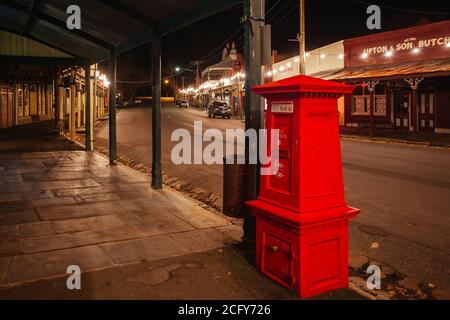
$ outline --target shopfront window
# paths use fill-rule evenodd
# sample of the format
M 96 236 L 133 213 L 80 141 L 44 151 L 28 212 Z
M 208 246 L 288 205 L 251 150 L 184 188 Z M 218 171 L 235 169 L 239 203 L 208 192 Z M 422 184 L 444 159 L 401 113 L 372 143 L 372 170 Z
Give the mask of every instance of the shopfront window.
M 16 85 L 16 100 L 18 116 L 21 117 L 25 116 L 24 115 L 23 98 L 23 87 L 21 84 L 17 84 L 19 85 Z
M 370 115 L 370 100 L 371 96 L 370 93 L 366 87 L 358 86 L 355 90 L 352 102 L 351 110 L 353 115 Z M 375 89 L 374 102 L 374 115 L 379 116 L 386 116 L 386 96 L 384 87 L 379 87 Z

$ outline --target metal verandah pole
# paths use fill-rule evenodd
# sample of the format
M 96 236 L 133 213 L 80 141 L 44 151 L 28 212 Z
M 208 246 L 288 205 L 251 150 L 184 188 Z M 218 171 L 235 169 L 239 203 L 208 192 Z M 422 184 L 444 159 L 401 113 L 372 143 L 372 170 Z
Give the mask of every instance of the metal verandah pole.
M 91 74 L 90 65 L 88 61 L 84 66 L 85 78 L 85 119 L 86 117 L 85 124 L 85 150 L 88 151 L 92 151 L 91 138 L 92 133 L 91 130 L 91 120 L 92 122 L 91 115 Z
M 111 52 L 109 68 L 110 77 L 109 100 L 110 107 L 109 118 L 109 155 L 111 164 L 117 164 L 117 147 L 116 124 L 116 89 L 117 67 L 117 57 L 114 48 Z
M 162 177 L 161 154 L 161 38 L 160 34 L 154 33 L 152 40 L 151 48 L 152 80 L 152 179 L 151 184 L 153 189 L 162 189 Z

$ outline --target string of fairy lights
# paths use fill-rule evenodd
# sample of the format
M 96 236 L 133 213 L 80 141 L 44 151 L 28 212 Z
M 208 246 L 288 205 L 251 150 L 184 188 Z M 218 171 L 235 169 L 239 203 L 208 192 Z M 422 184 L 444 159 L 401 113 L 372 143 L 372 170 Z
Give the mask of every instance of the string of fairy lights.
M 219 80 L 212 81 L 210 80 L 202 84 L 198 88 L 190 87 L 183 90 L 179 90 L 180 93 L 185 94 L 196 94 L 200 92 L 203 92 L 229 86 L 245 80 L 245 73 L 240 72 L 229 78 L 223 78 Z M 271 77 L 279 73 L 291 70 L 295 67 L 297 67 L 300 62 L 299 56 L 294 58 L 294 59 L 276 67 L 272 66 L 271 70 L 267 71 L 265 74 L 266 77 Z M 322 60 L 332 57 L 342 60 L 346 57 L 341 53 L 317 53 L 307 52 L 304 57 L 318 56 Z M 385 58 L 392 58 L 396 54 L 396 50 L 391 49 L 382 52 Z M 426 47 L 419 48 L 419 47 L 409 49 L 409 52 L 414 55 L 419 55 Z M 367 52 L 363 52 L 360 56 L 361 59 L 368 60 L 371 55 Z M 445 47 L 450 48 L 450 42 L 446 42 Z

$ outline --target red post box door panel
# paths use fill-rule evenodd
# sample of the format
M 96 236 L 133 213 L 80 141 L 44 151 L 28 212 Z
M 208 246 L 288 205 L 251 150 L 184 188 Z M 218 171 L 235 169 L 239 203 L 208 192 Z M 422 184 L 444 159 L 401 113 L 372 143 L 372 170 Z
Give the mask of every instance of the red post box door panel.
M 297 133 L 295 132 L 296 122 L 294 115 L 294 105 L 297 102 L 279 102 L 275 101 L 270 104 L 270 108 L 266 120 L 266 127 L 268 131 L 266 144 L 269 156 L 273 155 L 271 142 L 272 136 L 272 130 L 278 130 L 279 135 L 278 160 L 278 172 L 274 175 L 266 176 L 262 176 L 261 191 L 261 197 L 267 201 L 275 203 L 279 205 L 291 208 L 296 208 L 295 191 L 298 181 L 296 178 L 296 168 L 294 164 L 295 158 L 295 154 L 294 150 L 296 141 Z M 292 108 L 282 107 L 291 105 Z M 272 108 L 276 105 L 275 109 Z
M 272 279 L 286 287 L 292 290 L 292 287 L 296 281 L 295 277 L 294 254 L 293 241 L 289 237 L 285 237 L 264 229 L 262 237 L 261 251 L 261 271 Z
M 321 102 L 306 99 L 302 102 L 304 107 L 301 112 L 301 131 L 300 170 L 302 177 L 300 183 L 301 196 L 300 201 L 301 211 L 306 211 L 322 209 L 344 205 L 345 201 L 343 194 L 342 161 L 341 159 L 338 120 L 336 112 L 337 108 L 337 103 L 334 99 L 329 101 Z

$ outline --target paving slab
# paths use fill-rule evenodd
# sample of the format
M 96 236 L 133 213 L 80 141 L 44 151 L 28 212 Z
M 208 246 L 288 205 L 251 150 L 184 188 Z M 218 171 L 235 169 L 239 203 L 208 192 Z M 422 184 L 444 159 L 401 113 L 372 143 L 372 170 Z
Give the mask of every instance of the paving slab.
M 38 191 L 26 192 L 22 193 L 22 195 L 25 200 L 29 200 L 46 199 L 54 198 L 55 197 L 54 193 L 50 190 L 42 190 Z
M 133 211 L 141 211 L 138 207 L 128 200 L 119 200 L 121 201 L 100 202 L 83 204 L 59 206 L 57 207 L 41 208 L 37 208 L 38 215 L 43 220 L 60 220 L 77 218 L 95 216 L 115 214 L 122 212 Z
M 98 182 L 92 179 L 80 179 L 82 180 L 59 181 L 30 182 L 16 183 L 7 183 L 6 188 L 7 192 L 27 192 L 41 190 L 43 191 L 48 190 L 69 189 L 74 188 L 78 188 L 93 187 L 102 186 Z
M 4 237 L 0 238 L 0 257 L 6 257 L 21 254 L 23 253 L 20 240 L 19 237 Z
M 46 181 L 65 180 L 69 180 L 86 179 L 93 178 L 93 176 L 90 172 L 86 171 L 74 171 L 69 174 L 66 172 L 60 172 L 38 173 L 26 173 L 21 175 L 24 181 Z
M 20 231 L 20 236 L 23 238 L 29 238 L 47 236 L 56 234 L 55 230 L 53 227 L 52 223 L 47 221 L 40 221 L 34 223 L 20 224 L 18 227 Z
M 79 195 L 79 198 L 84 202 L 97 202 L 110 201 L 121 200 L 122 198 L 118 195 L 114 193 L 101 193 L 97 194 L 93 194 L 83 195 Z
M 14 202 L 6 202 L 0 203 L 0 213 L 20 211 L 29 210 L 33 208 L 30 203 L 22 201 L 16 201 Z
M 164 214 L 158 214 L 146 216 L 136 221 L 136 220 L 127 222 L 127 224 L 137 231 L 139 235 L 144 236 L 148 236 L 164 234 L 168 234 L 187 231 L 194 230 L 194 227 L 173 215 L 167 212 Z
M 202 208 L 197 206 L 198 207 L 187 208 L 183 210 L 183 209 L 173 211 L 173 214 L 192 225 L 198 229 L 211 228 L 229 225 L 232 223 L 229 220 L 215 213 L 206 210 Z
M 22 239 L 21 244 L 22 249 L 25 254 L 58 250 L 62 249 L 80 247 L 93 245 L 103 243 L 113 242 L 138 238 L 138 235 L 132 229 L 123 227 L 116 229 L 104 229 L 93 231 L 59 234 L 48 236 Z
M 144 261 L 149 261 L 172 257 L 183 255 L 188 253 L 185 249 L 167 235 L 160 236 L 156 236 L 147 238 L 99 245 L 111 259 L 117 264 L 122 264 L 139 262 Z
M 6 257 L 4 258 L 0 258 L 0 284 L 2 283 L 8 267 L 9 263 L 11 259 L 12 258 Z
M 32 200 L 31 203 L 34 207 L 54 207 L 63 205 L 67 205 L 76 204 L 77 202 L 74 197 L 57 197 L 59 198 L 54 198 L 40 199 Z
M 19 229 L 17 225 L 11 224 L 13 225 L 6 225 L 0 226 L 0 238 L 7 237 L 18 237 L 19 235 Z
M 18 211 L 14 212 L 0 213 L 0 226 L 3 225 L 11 225 L 18 224 L 35 222 L 39 220 L 37 215 L 35 211 L 33 210 L 26 210 L 24 211 Z
M 69 265 L 78 265 L 82 271 L 94 270 L 109 267 L 113 265 L 109 258 L 105 254 L 98 246 L 86 246 L 88 247 L 75 248 L 28 255 L 14 256 L 10 262 L 10 266 L 4 278 L 3 283 L 6 284 L 28 281 L 50 277 L 65 275 Z
M 72 233 L 89 231 L 117 229 L 122 227 L 126 227 L 126 224 L 116 215 L 108 215 L 104 216 L 92 217 L 86 218 L 65 220 L 57 221 L 53 221 L 52 225 L 54 229 L 57 234 Z
M 169 235 L 172 239 L 182 246 L 189 252 L 201 252 L 223 247 L 227 244 L 228 240 L 225 235 L 221 232 L 215 229 L 203 229 Z
M 21 193 L 10 193 L 4 194 L 0 193 L 0 204 L 6 202 L 18 202 L 23 200 L 22 195 Z
M 121 184 L 123 185 L 114 185 L 100 186 L 89 188 L 74 188 L 59 190 L 54 190 L 53 192 L 56 196 L 60 197 L 88 195 L 93 194 L 109 193 L 114 192 L 127 192 L 131 190 L 131 188 L 127 185 Z

